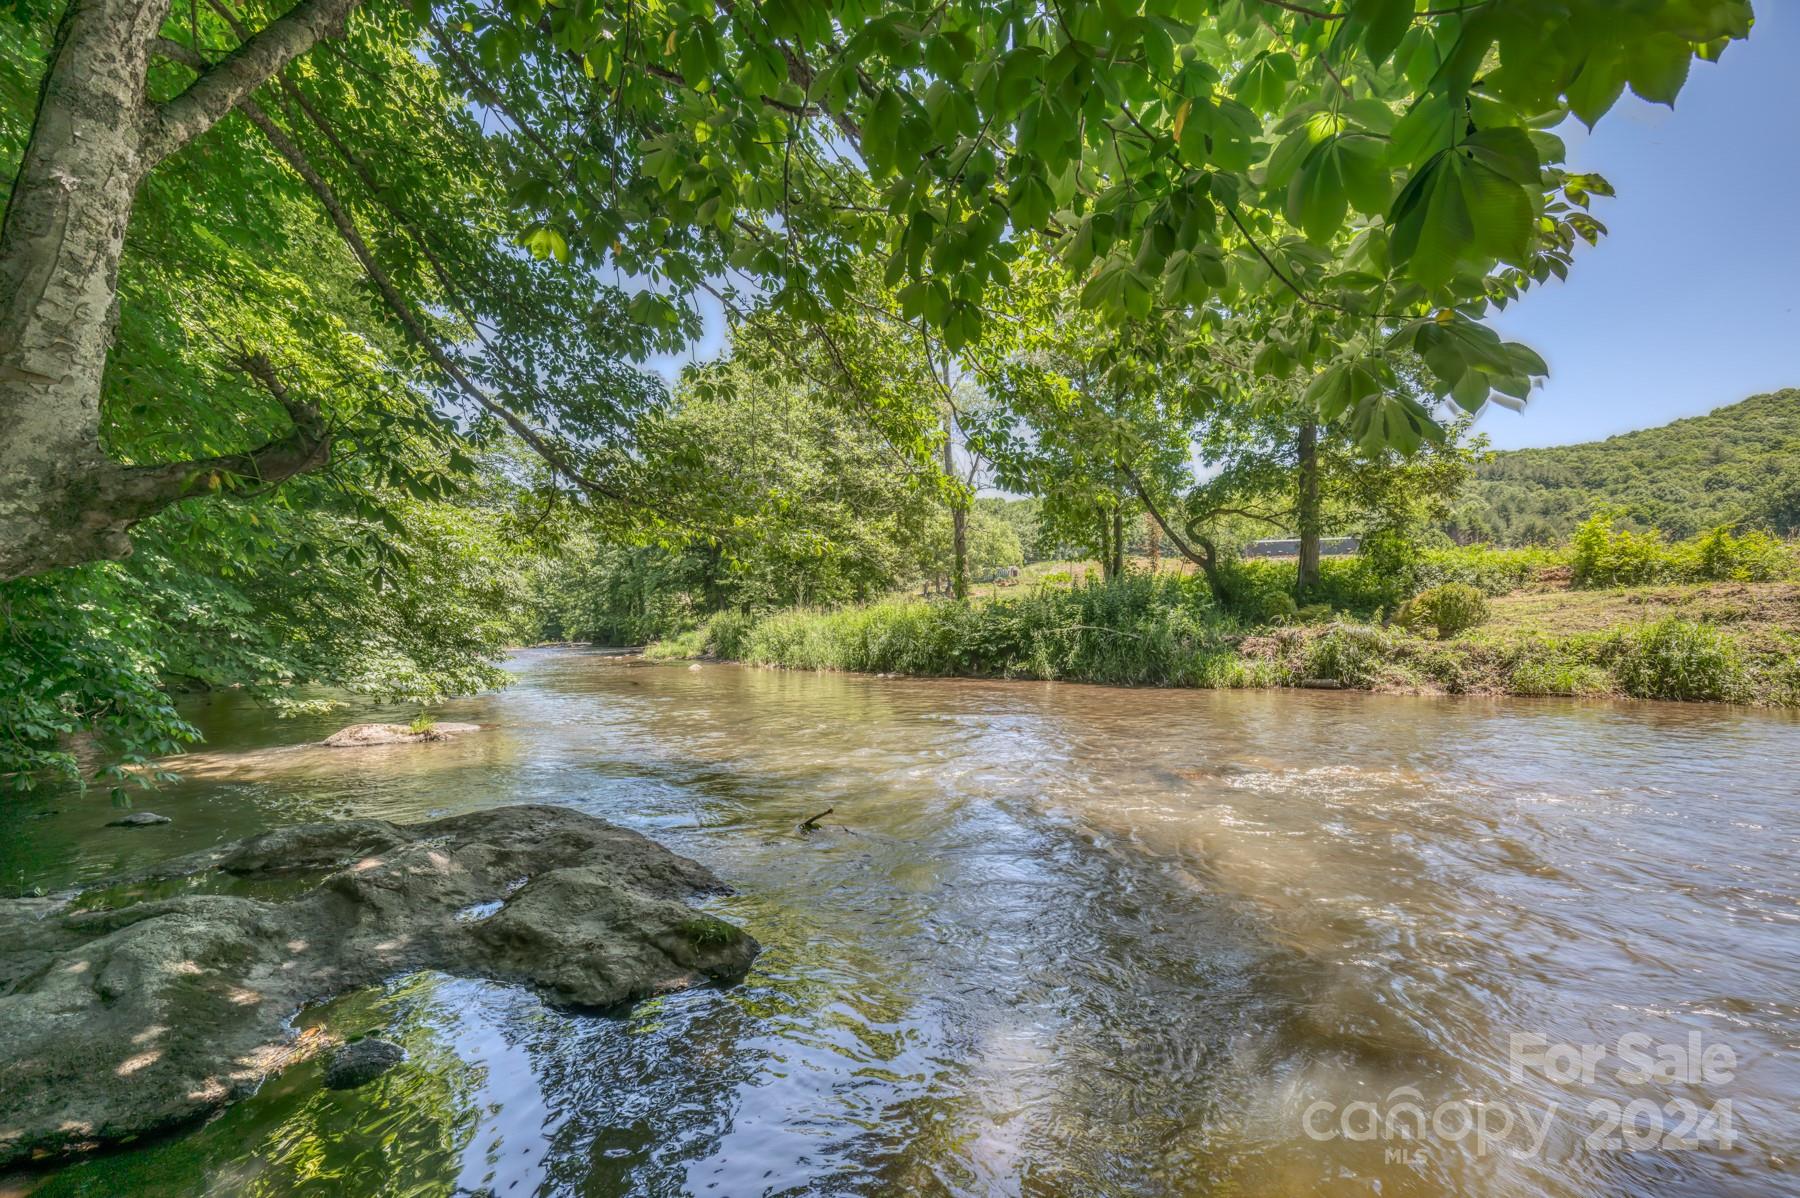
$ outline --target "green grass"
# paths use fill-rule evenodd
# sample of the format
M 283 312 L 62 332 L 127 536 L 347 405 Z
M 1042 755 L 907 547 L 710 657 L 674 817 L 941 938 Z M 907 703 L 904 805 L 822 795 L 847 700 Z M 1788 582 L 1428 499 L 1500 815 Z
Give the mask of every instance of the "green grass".
M 1787 705 L 1800 704 L 1800 584 L 1738 584 L 1614 592 L 1536 591 L 1491 600 L 1491 617 L 1480 626 L 1451 632 L 1431 621 L 1419 634 L 1342 613 L 1304 623 L 1252 625 L 1215 605 L 1203 585 L 1188 577 L 1136 574 L 1111 582 L 1062 587 L 1049 583 L 969 604 L 902 598 L 832 610 L 790 609 L 757 617 L 725 612 L 689 633 L 650 646 L 646 655 L 659 660 L 710 656 L 770 667 L 913 675 L 1051 679 L 1127 685 L 1229 688 L 1296 686 L 1322 680 L 1357 689 L 1456 693 L 1635 697 Z
M 653 641 L 643 651 L 644 657 L 650 660 L 671 660 L 690 659 L 706 655 L 706 625 L 661 640 Z
M 908 674 L 1072 679 L 1135 685 L 1201 685 L 1216 659 L 1229 656 L 1238 623 L 1215 608 L 1203 587 L 1183 577 L 1134 575 L 1109 584 L 1089 583 L 1069 588 L 1040 586 L 971 605 L 900 598 L 832 610 L 790 609 L 753 619 L 740 615 L 717 617 L 695 633 L 651 646 L 646 655 L 661 659 L 707 655 L 784 668 Z

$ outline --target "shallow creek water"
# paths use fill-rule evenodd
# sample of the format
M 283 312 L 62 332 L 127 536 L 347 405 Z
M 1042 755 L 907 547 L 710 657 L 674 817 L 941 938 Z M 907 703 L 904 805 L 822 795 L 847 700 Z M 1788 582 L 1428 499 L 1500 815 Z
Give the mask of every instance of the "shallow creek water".
M 404 977 L 303 1014 L 345 1033 L 382 1031 L 407 1045 L 408 1063 L 358 1092 L 322 1090 L 316 1062 L 296 1067 L 201 1129 L 50 1172 L 0 1179 L 0 1192 L 50 1195 L 1377 1195 L 1720 1196 L 1800 1192 L 1800 719 L 1713 706 L 1419 699 L 1340 694 L 1140 691 L 1056 684 L 884 679 L 646 663 L 583 650 L 520 653 L 514 687 L 441 710 L 487 727 L 450 743 L 341 750 L 304 745 L 357 715 L 284 722 L 229 696 L 193 708 L 208 745 L 179 763 L 184 780 L 138 801 L 174 824 L 113 830 L 106 792 L 36 794 L 0 804 L 0 889 L 64 888 L 283 822 L 358 814 L 404 821 L 516 801 L 566 803 L 640 830 L 707 864 L 739 890 L 706 906 L 753 931 L 766 950 L 744 985 L 664 997 L 611 1016 L 558 1011 L 517 988 L 427 974 Z M 1701 1051 L 1663 1076 L 1633 1079 L 1631 1054 L 1668 1047 Z M 1553 1045 L 1599 1045 L 1592 1070 L 1556 1069 Z M 829 806 L 814 836 L 795 825 Z

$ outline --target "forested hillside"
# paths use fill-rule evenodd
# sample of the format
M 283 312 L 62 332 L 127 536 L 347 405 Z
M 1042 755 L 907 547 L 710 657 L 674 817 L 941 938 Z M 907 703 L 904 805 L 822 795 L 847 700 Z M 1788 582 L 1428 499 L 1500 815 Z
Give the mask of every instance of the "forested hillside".
M 1786 534 L 1792 525 L 1781 513 L 1800 484 L 1800 390 L 1787 389 L 1719 408 L 1705 415 L 1579 445 L 1501 452 L 1479 467 L 1468 514 L 1469 530 L 1504 543 L 1548 543 L 1564 539 L 1577 523 L 1603 505 L 1622 505 L 1630 523 L 1658 528 L 1678 538 L 1746 517 Z

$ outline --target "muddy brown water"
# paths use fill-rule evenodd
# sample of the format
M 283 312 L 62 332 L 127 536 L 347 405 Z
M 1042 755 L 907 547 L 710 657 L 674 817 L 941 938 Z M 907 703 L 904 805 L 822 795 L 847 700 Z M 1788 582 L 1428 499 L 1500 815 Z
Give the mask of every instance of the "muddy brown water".
M 406 1065 L 359 1092 L 323 1090 L 316 1062 L 296 1067 L 203 1128 L 61 1169 L 0 1180 L 0 1191 L 56 1195 L 1383 1195 L 1716 1196 L 1800 1194 L 1800 722 L 1788 715 L 1709 706 L 1419 699 L 1342 694 L 1139 691 L 1051 684 L 889 679 L 650 664 L 582 650 L 520 653 L 513 688 L 441 710 L 488 728 L 450 743 L 331 751 L 302 744 L 373 710 L 296 723 L 225 696 L 193 708 L 209 739 L 178 784 L 137 801 L 174 824 L 110 830 L 106 793 L 42 792 L 0 804 L 0 886 L 57 890 L 285 821 L 360 814 L 404 821 L 512 801 L 565 802 L 648 833 L 706 863 L 739 889 L 708 908 L 753 930 L 767 949 L 745 985 L 665 997 L 615 1016 L 561 1012 L 512 987 L 420 974 L 307 1011 L 301 1021 L 398 1037 L 410 1051 Z M 1591 1070 L 1553 1052 L 1598 1046 Z M 794 827 L 830 806 L 814 836 Z M 1663 1051 L 1668 1069 L 1630 1071 Z

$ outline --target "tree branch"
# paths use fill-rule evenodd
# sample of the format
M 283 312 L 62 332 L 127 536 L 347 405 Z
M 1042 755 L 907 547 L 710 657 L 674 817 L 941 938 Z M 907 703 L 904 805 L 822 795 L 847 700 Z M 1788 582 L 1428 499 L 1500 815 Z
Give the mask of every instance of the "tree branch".
M 1158 526 L 1182 554 L 1202 570 L 1215 597 L 1222 597 L 1222 582 L 1218 575 L 1218 555 L 1216 546 L 1206 536 L 1188 530 L 1200 547 L 1197 552 L 1166 520 L 1151 497 L 1149 490 L 1129 463 L 1121 461 L 1117 464 L 1130 482 L 1135 493 Z
M 286 411 L 293 426 L 287 435 L 245 452 L 157 465 L 120 467 L 100 485 L 114 496 L 108 510 L 131 522 L 143 519 L 180 500 L 220 489 L 221 476 L 244 479 L 260 484 L 259 491 L 328 463 L 334 436 L 314 403 L 294 397 L 264 354 L 241 351 L 231 364 L 257 382 Z
M 152 109 L 141 152 L 146 166 L 155 164 L 203 133 L 282 68 L 323 39 L 341 34 L 349 13 L 361 0 L 302 0 L 252 36 L 215 65 L 206 68 L 184 92 Z
M 480 387 L 438 342 L 374 256 L 336 194 L 292 140 L 253 99 L 244 98 L 238 106 L 318 198 L 334 226 L 405 331 L 464 395 L 502 422 L 561 475 L 591 495 L 623 503 L 630 502 L 624 494 L 581 471 L 558 445 Z

